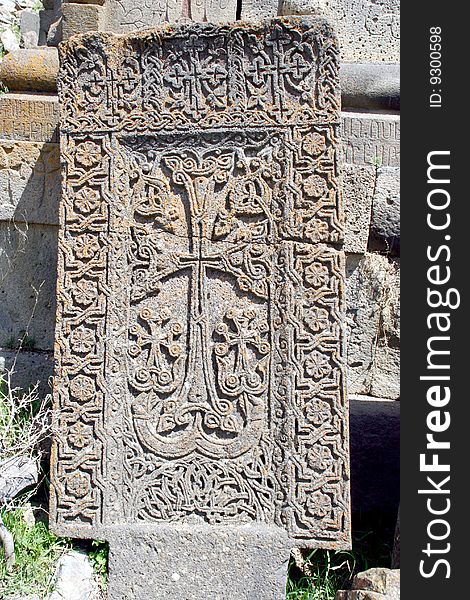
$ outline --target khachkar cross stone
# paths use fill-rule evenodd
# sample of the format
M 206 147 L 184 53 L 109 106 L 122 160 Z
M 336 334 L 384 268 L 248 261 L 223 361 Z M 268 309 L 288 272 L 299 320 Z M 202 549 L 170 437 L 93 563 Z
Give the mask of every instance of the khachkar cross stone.
M 110 599 L 283 599 L 289 552 L 293 546 L 340 548 L 349 546 L 348 415 L 344 389 L 343 231 L 338 178 L 338 134 L 340 118 L 337 41 L 323 20 L 293 18 L 260 24 L 193 24 L 119 36 L 98 33 L 74 38 L 61 47 L 61 144 L 64 178 L 60 234 L 55 402 L 60 411 L 60 431 L 53 450 L 52 517 L 55 531 L 63 535 L 110 540 Z

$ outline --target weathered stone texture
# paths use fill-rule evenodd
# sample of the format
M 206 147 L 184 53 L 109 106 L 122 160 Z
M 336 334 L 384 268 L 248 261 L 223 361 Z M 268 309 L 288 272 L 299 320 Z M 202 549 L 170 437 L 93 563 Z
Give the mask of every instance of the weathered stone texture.
M 87 553 L 82 551 L 70 550 L 61 556 L 58 562 L 55 575 L 54 591 L 48 595 L 46 600 L 101 600 L 102 596 L 93 567 Z
M 40 17 L 38 13 L 27 10 L 23 10 L 20 14 L 20 23 L 19 25 L 21 34 L 21 38 L 23 43 L 23 47 L 28 48 L 33 48 L 38 45 L 40 29 Z
M 345 212 L 345 228 L 344 251 L 351 253 L 364 254 L 367 250 L 368 246 L 372 207 L 372 201 L 374 193 L 376 178 L 376 167 L 372 166 L 361 165 L 343 164 L 341 168 L 342 172 L 343 194 L 343 200 Z
M 400 255 L 400 169 L 397 167 L 380 167 L 377 171 L 377 179 L 374 192 L 373 206 L 369 246 L 370 249 L 395 255 Z
M 342 122 L 343 154 L 343 160 L 347 163 L 380 166 L 400 167 L 400 120 L 399 115 L 379 114 L 372 113 L 344 112 Z
M 62 36 L 63 40 L 68 40 L 71 36 L 87 32 L 96 31 L 101 31 L 106 28 L 104 10 L 101 6 L 93 4 L 69 3 L 63 3 L 62 8 Z
M 181 526 L 135 527 L 131 532 L 124 530 L 112 533 L 110 547 L 110 597 L 122 600 L 140 600 L 144 598 L 190 600 L 222 600 L 235 598 L 239 600 L 277 600 L 281 597 L 280 590 L 285 590 L 290 550 L 288 537 L 280 528 L 257 524 L 248 526 L 220 527 Z
M 244 0 L 241 4 L 241 18 L 244 20 L 249 20 L 268 19 L 278 15 L 279 0 Z
M 42 48 L 26 49 L 20 49 L 9 53 L 5 56 L 0 64 L 0 81 L 10 90 L 17 91 L 55 92 L 56 86 L 58 67 L 58 54 L 56 48 Z
M 382 398 L 398 399 L 400 394 L 399 385 L 400 342 L 399 319 L 399 267 L 397 262 L 378 254 L 348 255 L 346 268 L 347 278 L 346 292 L 347 296 L 348 340 L 348 391 L 353 394 L 364 394 Z
M 38 384 L 38 392 L 43 397 L 52 392 L 53 360 L 52 351 L 47 351 L 35 352 L 10 350 L 0 347 L 0 370 L 3 363 L 5 370 L 13 371 L 11 377 L 12 387 L 26 389 L 33 385 Z
M 348 591 L 338 591 L 334 600 L 400 600 L 400 569 L 372 568 L 355 576 L 352 585 L 352 590 Z
M 344 106 L 358 110 L 379 110 L 391 112 L 400 110 L 400 63 L 341 63 L 340 76 L 342 87 L 342 101 Z
M 60 193 L 60 178 L 59 149 L 57 144 L 4 140 L 0 140 L 0 220 L 24 221 L 29 223 L 48 224 L 57 224 Z
M 292 544 L 337 548 L 349 545 L 348 412 L 344 389 L 344 255 L 336 246 L 343 240 L 343 220 L 338 186 L 339 106 L 337 43 L 323 20 L 295 19 L 256 25 L 188 25 L 121 37 L 96 34 L 74 38 L 62 47 L 62 144 L 65 179 L 61 207 L 55 397 L 63 428 L 53 453 L 52 519 L 55 531 L 78 536 L 112 538 L 122 525 L 129 535 L 145 523 L 155 541 L 168 524 L 203 527 L 198 560 L 217 568 L 220 550 L 211 548 L 211 536 L 219 526 L 232 534 L 244 525 L 254 536 L 261 522 L 285 537 L 284 551 Z M 266 599 L 284 596 L 284 574 L 276 576 L 270 564 L 273 549 L 266 532 L 256 572 L 275 579 L 266 590 Z M 169 587 L 165 572 L 148 591 L 148 598 L 161 598 Z M 233 571 L 247 575 L 246 590 L 252 590 L 253 571 L 238 562 Z M 157 565 L 154 541 L 147 561 Z M 248 597 L 238 584 L 232 598 Z M 272 560 L 280 570 L 288 557 Z M 246 555 L 239 545 L 234 555 Z M 116 598 L 128 597 L 117 589 Z
M 40 225 L 30 225 L 19 223 L 0 222 L 0 302 L 2 309 L 0 313 L 0 347 L 7 348 L 18 345 L 18 341 L 26 330 L 28 337 L 28 346 L 38 349 L 52 349 L 54 339 L 55 287 L 55 277 L 57 258 L 57 228 Z
M 166 22 L 180 22 L 189 19 L 198 22 L 209 22 L 214 23 L 236 21 L 237 4 L 236 0 L 142 0 L 137 3 L 133 0 L 105 0 L 105 30 L 120 33 L 144 29 L 160 25 Z
M 399 0 L 389 0 L 382 2 L 367 0 L 280 0 L 279 7 L 279 15 L 297 15 L 320 14 L 331 22 L 337 32 L 340 42 L 341 56 L 344 61 L 356 62 L 365 61 L 383 61 L 388 62 L 399 61 L 399 39 L 400 35 L 399 10 L 400 5 Z
M 8 139 L 17 141 L 58 142 L 58 126 L 59 110 L 57 96 L 44 94 L 32 94 L 8 93 L 0 97 L 0 139 Z

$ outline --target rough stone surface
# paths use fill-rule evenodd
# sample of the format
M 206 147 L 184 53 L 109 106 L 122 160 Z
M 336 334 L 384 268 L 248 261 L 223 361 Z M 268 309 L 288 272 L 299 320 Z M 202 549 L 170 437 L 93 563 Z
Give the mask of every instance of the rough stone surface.
M 13 388 L 19 388 L 26 389 L 31 385 L 38 384 L 38 392 L 43 396 L 51 392 L 51 387 L 50 383 L 53 373 L 53 358 L 51 352 L 34 352 L 22 351 L 18 353 L 13 350 L 7 350 L 0 348 L 0 367 L 2 362 L 5 369 L 14 370 L 11 380 Z
M 331 22 L 337 32 L 340 42 L 341 56 L 344 61 L 356 62 L 373 61 L 383 61 L 388 62 L 399 61 L 400 50 L 399 45 L 399 9 L 400 5 L 399 0 L 388 0 L 384 2 L 372 0 L 280 0 L 279 7 L 279 15 L 285 15 L 302 14 L 300 15 L 320 14 Z
M 344 250 L 350 253 L 364 254 L 367 250 L 369 237 L 369 229 L 371 220 L 372 202 L 375 187 L 376 175 L 376 168 L 372 166 L 360 165 L 342 164 L 343 199 L 346 225 L 345 229 Z
M 111 597 L 126 598 L 132 593 L 121 570 L 139 554 L 135 534 L 140 525 L 150 527 L 152 540 L 145 559 L 146 572 L 154 573 L 162 563 L 155 543 L 164 525 L 175 536 L 182 526 L 200 536 L 190 552 L 191 577 L 170 577 L 183 590 L 178 597 L 205 598 L 188 594 L 199 572 L 220 576 L 221 548 L 214 542 L 247 531 L 244 549 L 241 538 L 224 559 L 234 571 L 224 570 L 223 584 L 232 586 L 232 600 L 244 599 L 258 584 L 259 572 L 267 578 L 263 599 L 283 598 L 289 546 L 349 548 L 348 412 L 344 389 L 344 254 L 336 248 L 344 236 L 338 174 L 340 109 L 337 43 L 328 24 L 319 19 L 291 19 L 259 24 L 165 26 L 158 30 L 121 36 L 90 34 L 61 45 L 62 145 L 64 172 L 59 249 L 55 405 L 62 412 L 52 462 L 51 520 L 55 531 L 75 536 L 108 538 L 115 557 L 120 550 L 115 538 L 134 540 L 115 565 Z M 169 589 L 165 571 L 144 589 L 146 598 L 163 598 Z M 255 545 L 254 559 L 245 548 Z
M 99 587 L 91 564 L 86 553 L 78 551 L 70 551 L 60 557 L 56 570 L 56 579 L 53 592 L 47 596 L 47 600 L 100 600 L 101 597 Z
M 340 73 L 342 88 L 342 98 L 343 106 L 350 108 L 396 111 L 400 110 L 400 63 L 342 63 Z
M 58 224 L 58 209 L 61 187 L 60 178 L 59 149 L 57 144 L 4 140 L 0 140 L 0 220 L 6 220 L 25 221 L 29 223 L 50 224 Z
M 350 439 L 352 512 L 358 514 L 380 514 L 383 521 L 384 515 L 389 515 L 392 521 L 397 513 L 399 503 L 400 481 L 400 402 L 366 396 L 358 396 L 350 395 Z
M 2 308 L 0 312 L 0 346 L 7 350 L 18 345 L 18 340 L 27 332 L 27 345 L 36 349 L 52 349 L 54 339 L 56 270 L 57 256 L 57 228 L 41 225 L 30 225 L 19 223 L 0 222 L 0 304 Z
M 380 167 L 377 171 L 377 178 L 374 195 L 369 246 L 370 249 L 396 255 L 400 255 L 400 169 L 397 167 Z
M 22 41 L 25 48 L 32 48 L 38 46 L 40 27 L 40 18 L 38 13 L 26 10 L 20 12 L 20 29 Z
M 39 44 L 42 45 L 56 46 L 62 39 L 61 23 L 62 7 L 62 0 L 51 0 L 47 3 L 43 0 L 44 10 L 41 10 L 39 14 L 40 18 L 40 23 Z
M 162 1 L 144 0 L 137 2 L 133 0 L 105 0 L 105 19 L 104 30 L 119 33 L 140 30 L 159 25 L 165 22 L 176 22 L 189 19 L 194 21 L 215 23 L 235 21 L 237 10 L 237 0 L 166 0 Z
M 58 126 L 59 110 L 57 96 L 53 95 L 28 93 L 29 94 L 13 93 L 0 96 L 0 139 L 5 139 L 44 142 L 58 142 Z
M 249 20 L 268 19 L 278 15 L 279 0 L 244 0 L 241 4 L 241 18 L 244 20 Z
M 383 398 L 398 399 L 400 394 L 399 377 L 400 354 L 399 307 L 399 263 L 384 256 L 373 254 L 364 255 L 348 255 L 346 266 L 347 281 L 346 290 L 347 301 L 348 341 L 348 391 L 353 394 L 364 394 Z
M 342 125 L 343 159 L 346 163 L 372 165 L 379 167 L 400 166 L 400 115 L 377 114 L 364 112 L 343 112 Z
M 56 91 L 58 66 L 58 54 L 56 48 L 41 47 L 32 49 L 20 49 L 9 53 L 5 56 L 0 64 L 0 80 L 9 90 L 16 91 L 30 91 L 51 92 Z
M 4 460 L 0 460 L 0 506 L 4 503 L 10 502 L 13 499 L 21 492 L 37 483 L 38 479 L 38 464 L 36 459 L 30 456 L 14 456 Z
M 399 569 L 372 568 L 355 576 L 352 585 L 351 591 L 338 591 L 334 600 L 400 600 L 400 573 Z
M 277 600 L 285 596 L 279 592 L 285 590 L 289 555 L 289 540 L 281 528 L 258 525 L 228 527 L 174 526 L 136 526 L 131 529 L 112 533 L 110 545 L 110 576 L 109 597 L 118 600 L 140 600 L 144 598 L 190 600 L 224 600 L 228 598 L 239 600 Z
M 68 3 L 63 3 L 62 8 L 62 37 L 64 41 L 74 35 L 106 29 L 104 15 L 104 10 L 101 6 L 94 4 Z

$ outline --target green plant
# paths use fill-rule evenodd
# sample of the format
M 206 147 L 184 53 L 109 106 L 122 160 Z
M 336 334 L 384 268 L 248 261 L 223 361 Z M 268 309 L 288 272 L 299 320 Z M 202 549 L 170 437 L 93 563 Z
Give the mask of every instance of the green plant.
M 383 161 L 381 157 L 377 156 L 373 158 L 370 161 L 372 165 L 378 168 L 382 166 Z
M 44 9 L 44 6 L 42 1 L 41 0 L 37 0 L 35 4 L 32 6 L 31 11 L 40 13 L 39 12 Z
M 295 567 L 293 563 L 290 564 L 286 594 L 286 600 L 333 600 L 337 590 L 342 588 L 345 583 L 350 579 L 357 563 L 354 554 L 350 551 L 312 550 L 305 558 L 305 570 L 310 574 L 296 577 L 294 573 Z
M 40 521 L 30 526 L 23 517 L 24 508 L 20 507 L 11 510 L 1 509 L 0 516 L 15 539 L 15 545 L 16 563 L 11 571 L 7 572 L 4 557 L 4 552 L 0 545 L 0 598 L 7 600 L 10 597 L 34 593 L 42 597 L 52 591 L 55 569 L 57 561 L 64 552 L 71 547 L 70 539 L 58 538 L 49 532 L 46 524 Z
M 91 543 L 91 550 L 89 550 L 88 555 L 93 566 L 95 572 L 98 576 L 101 588 L 106 591 L 107 587 L 108 562 L 109 552 L 109 544 L 100 540 L 93 540 Z
M 290 564 L 286 592 L 286 600 L 334 600 L 336 591 L 350 587 L 351 580 L 358 573 L 377 566 L 390 567 L 391 547 L 386 541 L 390 536 L 385 523 L 379 523 L 379 529 L 374 531 L 367 528 L 354 531 L 353 536 L 353 547 L 351 551 L 312 550 L 304 557 L 303 572 L 301 575 L 293 560 Z M 365 524 L 358 523 L 359 528 Z

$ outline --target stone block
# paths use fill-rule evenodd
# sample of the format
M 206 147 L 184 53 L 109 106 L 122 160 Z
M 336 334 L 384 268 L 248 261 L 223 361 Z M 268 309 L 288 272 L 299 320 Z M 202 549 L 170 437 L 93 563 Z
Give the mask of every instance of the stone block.
M 0 458 L 0 505 L 4 505 L 10 502 L 23 491 L 37 484 L 39 475 L 38 463 L 37 459 L 28 455 L 16 455 L 5 459 Z
M 355 576 L 352 583 L 352 589 L 349 591 L 338 591 L 334 600 L 400 600 L 400 569 L 372 568 Z
M 346 111 L 342 113 L 342 131 L 343 159 L 345 163 L 371 165 L 378 167 L 400 167 L 400 116 L 396 115 Z
M 343 198 L 346 225 L 345 229 L 344 248 L 345 252 L 352 253 L 363 254 L 367 251 L 372 207 L 372 200 L 375 188 L 376 172 L 376 168 L 372 166 L 361 165 L 343 164 L 342 168 Z
M 186 0 L 173 0 L 162 2 L 156 2 L 152 0 L 142 0 L 138 3 L 133 0 L 105 0 L 105 17 L 104 30 L 122 33 L 149 28 L 168 22 L 172 23 L 190 20 L 198 22 L 208 22 L 215 23 L 236 21 L 237 16 L 237 0 L 200 0 L 193 2 Z
M 95 4 L 73 3 L 63 3 L 62 8 L 62 39 L 67 40 L 74 35 L 95 31 L 101 31 L 106 29 L 104 10 L 101 6 Z
M 400 255 L 400 169 L 397 167 L 380 167 L 377 171 L 377 178 L 374 195 L 369 246 L 369 250 L 384 252 L 394 255 Z
M 297 15 L 320 14 L 329 20 L 334 27 L 340 40 L 341 55 L 342 61 L 355 62 L 379 61 L 390 62 L 398 62 L 400 58 L 399 0 L 389 0 L 385 2 L 372 2 L 368 0 L 280 0 L 279 7 L 279 15 Z
M 398 511 L 400 492 L 400 402 L 364 396 L 349 395 L 350 413 L 351 490 L 352 496 L 352 514 L 381 514 L 383 519 L 387 515 L 392 523 Z
M 8 53 L 4 58 L 0 64 L 0 79 L 7 88 L 12 91 L 55 92 L 57 84 L 57 74 L 59 66 L 57 48 L 40 47 L 32 49 L 21 49 Z
M 45 94 L 33 94 L 10 93 L 0 96 L 0 139 L 32 141 L 37 142 L 58 142 L 58 130 L 59 110 L 57 96 Z
M 94 570 L 87 553 L 82 551 L 70 550 L 60 557 L 56 569 L 54 587 L 53 591 L 47 596 L 47 600 L 100 600 L 102 597 Z
M 400 111 L 400 63 L 342 63 L 340 71 L 342 90 L 342 106 L 351 109 L 358 109 L 396 111 Z
M 60 100 L 62 104 L 61 145 L 64 172 L 58 261 L 55 404 L 60 411 L 59 428 L 52 455 L 51 524 L 58 534 L 109 539 L 111 551 L 110 599 L 177 597 L 207 599 L 210 584 L 219 598 L 229 587 L 232 600 L 284 598 L 287 559 L 291 546 L 349 548 L 348 411 L 344 388 L 344 253 L 336 247 L 344 235 L 338 176 L 340 108 L 337 42 L 329 25 L 321 19 L 296 18 L 222 25 L 189 23 L 123 36 L 96 34 L 73 38 L 61 46 Z
M 57 46 L 62 39 L 61 24 L 62 4 L 62 0 L 50 0 L 48 3 L 43 1 L 44 9 L 39 12 L 40 22 L 39 45 Z
M 20 26 L 21 38 L 23 42 L 23 46 L 26 48 L 33 48 L 38 45 L 40 28 L 40 18 L 38 13 L 26 10 L 20 12 Z
M 13 220 L 17 222 L 25 221 L 29 223 L 48 224 L 58 224 L 58 211 L 61 186 L 58 144 L 5 140 L 0 140 L 0 221 Z
M 261 524 L 214 527 L 210 529 L 196 524 L 172 526 L 146 524 L 124 527 L 110 534 L 110 572 L 109 597 L 116 600 L 140 600 L 144 598 L 163 600 L 170 598 L 181 600 L 281 600 L 280 590 L 285 590 L 290 550 L 287 535 L 278 528 Z
M 370 395 L 383 398 L 398 399 L 400 392 L 399 364 L 400 360 L 399 301 L 400 297 L 399 284 L 399 263 L 384 256 L 373 254 L 364 255 L 348 255 L 346 266 L 346 287 L 348 330 L 348 385 L 349 393 Z
M 44 350 L 53 348 L 54 337 L 56 271 L 57 255 L 57 228 L 43 225 L 34 225 L 0 222 L 0 304 L 2 308 L 0 312 L 0 346 L 6 349 L 18 346 L 18 340 L 27 335 L 26 341 L 28 348 Z

